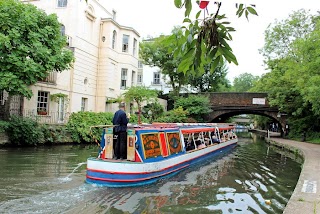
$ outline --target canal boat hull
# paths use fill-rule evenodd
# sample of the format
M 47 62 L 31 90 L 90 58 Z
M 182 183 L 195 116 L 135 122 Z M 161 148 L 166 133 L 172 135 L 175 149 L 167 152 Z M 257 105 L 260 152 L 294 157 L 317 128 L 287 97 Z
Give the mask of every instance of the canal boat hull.
M 89 158 L 87 161 L 87 168 L 86 183 L 112 187 L 120 187 L 139 186 L 149 184 L 173 175 L 193 165 L 218 154 L 224 151 L 229 150 L 235 146 L 238 140 L 235 135 L 220 143 L 212 143 L 206 146 L 196 148 L 188 152 L 186 148 L 186 143 L 183 137 L 185 133 L 188 135 L 205 130 L 211 130 L 211 128 L 200 129 L 188 128 L 181 129 L 180 127 L 166 129 L 149 129 L 137 129 L 135 133 L 136 145 L 134 150 L 135 154 L 131 160 L 116 160 L 111 158 L 103 158 L 106 152 L 102 150 L 98 158 Z M 155 155 L 146 150 L 147 146 L 143 144 L 144 139 L 146 141 L 145 135 L 151 134 L 152 135 L 159 136 L 159 147 L 160 153 Z M 166 135 L 172 135 L 172 133 L 177 134 L 175 139 L 171 140 L 171 144 L 169 138 L 161 138 L 161 134 Z M 178 152 L 170 147 L 170 145 L 179 149 Z M 108 137 L 105 135 L 105 142 L 107 142 Z M 219 130 L 215 126 L 212 130 Z M 154 137 L 152 143 L 156 144 Z M 168 144 L 160 143 L 161 140 Z M 160 134 L 156 133 L 158 130 Z

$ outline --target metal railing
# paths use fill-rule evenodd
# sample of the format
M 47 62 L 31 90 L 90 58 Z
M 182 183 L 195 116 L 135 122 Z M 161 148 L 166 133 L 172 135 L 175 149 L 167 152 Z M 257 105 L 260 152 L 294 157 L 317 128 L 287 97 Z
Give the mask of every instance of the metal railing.
M 37 110 L 33 109 L 35 110 L 23 110 L 22 115 L 23 117 L 27 117 L 35 120 L 40 123 L 45 124 L 65 124 L 67 123 L 69 119 L 70 113 L 68 112 L 63 113 L 55 111 L 50 111 L 46 113 L 47 114 L 37 112 Z M 14 114 L 13 111 L 12 113 Z M 11 115 L 11 112 L 10 113 Z
M 54 72 L 50 72 L 48 76 L 47 77 L 43 79 L 39 79 L 38 81 L 40 82 L 44 82 L 49 83 L 56 84 L 57 78 L 57 73 L 55 70 Z

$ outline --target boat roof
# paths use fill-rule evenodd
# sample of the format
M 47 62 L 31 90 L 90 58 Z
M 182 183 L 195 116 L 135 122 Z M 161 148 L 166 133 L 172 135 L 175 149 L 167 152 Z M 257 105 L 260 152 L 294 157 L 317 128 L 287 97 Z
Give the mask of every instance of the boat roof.
M 229 130 L 234 128 L 236 124 L 224 123 L 151 123 L 153 124 L 149 124 L 131 125 L 127 127 L 129 128 L 133 128 L 136 130 L 155 130 L 153 129 L 161 130 L 165 130 L 180 129 L 184 135 L 185 132 L 186 133 L 192 133 L 203 132 L 214 131 L 217 127 L 220 131 L 223 130 Z

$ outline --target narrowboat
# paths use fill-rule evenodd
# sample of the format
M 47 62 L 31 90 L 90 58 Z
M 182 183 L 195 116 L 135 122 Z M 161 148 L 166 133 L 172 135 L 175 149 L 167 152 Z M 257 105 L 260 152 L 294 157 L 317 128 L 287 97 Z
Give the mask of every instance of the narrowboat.
M 222 151 L 235 146 L 238 140 L 235 131 L 235 124 L 205 123 L 191 124 L 157 124 L 133 126 L 128 126 L 127 135 L 127 157 L 125 160 L 113 159 L 114 155 L 113 151 L 114 143 L 113 126 L 105 126 L 103 130 L 98 157 L 90 157 L 87 161 L 86 183 L 112 187 L 129 187 L 149 184 L 174 174 L 204 159 L 206 159 Z

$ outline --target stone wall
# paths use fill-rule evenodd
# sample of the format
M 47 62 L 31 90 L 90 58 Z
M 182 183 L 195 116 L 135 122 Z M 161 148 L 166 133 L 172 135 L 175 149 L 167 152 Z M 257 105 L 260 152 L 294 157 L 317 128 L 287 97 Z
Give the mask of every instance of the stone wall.
M 5 143 L 9 143 L 9 140 L 7 135 L 5 134 L 7 133 L 1 132 L 0 133 L 0 145 L 7 144 Z

